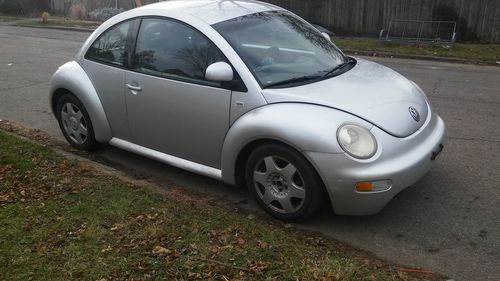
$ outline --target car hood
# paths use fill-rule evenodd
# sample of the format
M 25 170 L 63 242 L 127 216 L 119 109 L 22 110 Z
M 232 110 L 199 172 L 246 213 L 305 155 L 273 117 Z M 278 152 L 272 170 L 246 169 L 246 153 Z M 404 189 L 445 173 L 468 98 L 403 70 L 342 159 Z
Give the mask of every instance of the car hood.
M 360 59 L 357 64 L 350 70 L 338 76 L 318 82 L 291 88 L 275 89 L 265 89 L 261 92 L 269 103 L 292 102 L 302 102 L 323 105 L 338 109 L 360 117 L 368 121 L 392 135 L 399 137 L 406 137 L 417 131 L 425 122 L 429 113 L 429 108 L 425 95 L 418 86 L 398 73 L 386 67 L 376 63 Z

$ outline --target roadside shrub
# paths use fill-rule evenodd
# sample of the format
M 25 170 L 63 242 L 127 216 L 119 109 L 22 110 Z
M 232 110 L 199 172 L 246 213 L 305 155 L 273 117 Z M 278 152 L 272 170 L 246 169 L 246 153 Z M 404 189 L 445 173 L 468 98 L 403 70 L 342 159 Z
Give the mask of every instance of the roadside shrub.
M 107 7 L 103 8 L 99 8 L 94 10 L 89 13 L 89 18 L 93 20 L 104 21 L 124 11 L 125 10 L 121 8 L 119 9 L 114 8 Z
M 82 3 L 78 3 L 72 5 L 69 10 L 69 17 L 73 19 L 75 19 L 82 20 L 87 18 L 87 11 L 85 7 Z
M 22 11 L 22 7 L 18 0 L 0 0 L 0 13 L 7 14 L 17 15 L 21 13 Z
M 43 23 L 47 23 L 50 15 L 48 12 L 43 12 L 41 16 L 41 19 Z

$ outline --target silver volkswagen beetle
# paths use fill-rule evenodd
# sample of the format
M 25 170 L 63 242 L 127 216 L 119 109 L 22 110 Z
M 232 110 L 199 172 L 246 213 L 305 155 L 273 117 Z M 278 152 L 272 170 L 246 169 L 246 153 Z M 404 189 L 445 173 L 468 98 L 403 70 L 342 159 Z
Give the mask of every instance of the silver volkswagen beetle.
M 51 80 L 50 103 L 64 135 L 70 144 L 79 149 L 93 149 L 100 143 L 106 143 L 184 169 L 211 177 L 232 185 L 246 185 L 265 211 L 282 220 L 299 220 L 309 217 L 321 208 L 328 197 L 336 214 L 365 215 L 377 213 L 399 192 L 419 180 L 430 168 L 432 162 L 442 149 L 446 131 L 443 120 L 433 112 L 426 96 L 416 84 L 390 69 L 369 61 L 346 56 L 323 34 L 298 16 L 277 6 L 255 1 L 200 0 L 196 1 L 169 1 L 145 6 L 122 13 L 103 23 L 87 40 L 74 60 L 60 67 Z

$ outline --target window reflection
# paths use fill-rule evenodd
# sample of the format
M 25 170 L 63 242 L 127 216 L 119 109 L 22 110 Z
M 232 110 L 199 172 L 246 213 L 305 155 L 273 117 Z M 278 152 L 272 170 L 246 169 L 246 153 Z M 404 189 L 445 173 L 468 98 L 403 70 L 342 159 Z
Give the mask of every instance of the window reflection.
M 203 35 L 193 28 L 179 22 L 162 19 L 145 19 L 142 22 L 137 40 L 136 51 L 134 58 L 134 69 L 141 72 L 166 77 L 187 79 L 190 81 L 203 81 L 208 82 L 205 78 L 205 71 L 210 64 L 221 61 L 226 61 L 225 57 L 217 47 Z
M 319 76 L 329 71 L 340 64 L 345 62 L 345 56 L 328 40 L 317 30 L 308 23 L 290 13 L 282 11 L 272 11 L 252 14 L 233 19 L 213 25 L 216 30 L 227 40 L 238 53 L 252 72 L 262 87 L 282 81 L 305 76 Z
M 89 49 L 87 56 L 89 58 L 107 63 L 121 66 L 125 66 L 125 61 L 127 53 L 126 50 L 126 44 L 128 31 L 130 26 L 130 22 L 125 22 L 112 27 L 103 33 L 92 45 Z

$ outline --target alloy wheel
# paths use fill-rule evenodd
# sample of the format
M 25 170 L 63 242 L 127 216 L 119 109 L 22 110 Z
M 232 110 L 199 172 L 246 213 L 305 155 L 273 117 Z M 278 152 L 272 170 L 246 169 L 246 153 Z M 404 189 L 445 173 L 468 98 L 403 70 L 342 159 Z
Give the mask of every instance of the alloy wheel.
M 277 212 L 285 214 L 290 214 L 295 212 L 301 208 L 305 200 L 306 192 L 304 180 L 299 171 L 294 165 L 284 158 L 276 156 L 267 156 L 257 163 L 253 173 L 253 178 L 254 186 L 260 199 L 270 208 Z
M 63 127 L 66 133 L 70 139 L 74 142 L 79 145 L 84 144 L 87 139 L 88 135 L 88 130 L 87 123 L 85 119 L 82 111 L 73 103 L 67 102 L 62 106 L 61 115 L 61 119 Z

